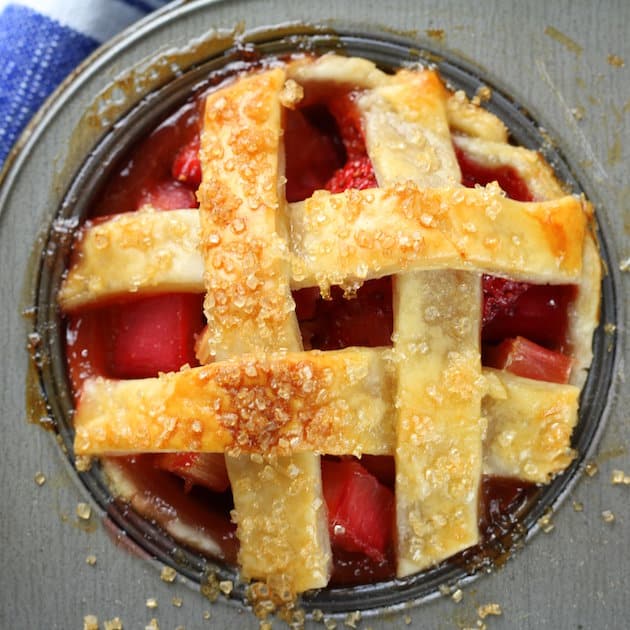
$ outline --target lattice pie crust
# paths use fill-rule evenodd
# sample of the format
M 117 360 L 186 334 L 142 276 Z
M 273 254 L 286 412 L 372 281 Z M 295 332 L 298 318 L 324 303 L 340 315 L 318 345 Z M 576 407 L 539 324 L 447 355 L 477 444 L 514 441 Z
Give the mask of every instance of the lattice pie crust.
M 591 359 L 591 337 L 598 317 L 600 266 L 592 230 L 592 208 L 583 198 L 566 194 L 543 159 L 534 152 L 508 144 L 506 127 L 495 116 L 446 89 L 435 70 L 403 70 L 388 76 L 367 60 L 330 55 L 315 59 L 303 59 L 241 76 L 207 96 L 201 146 L 203 181 L 198 193 L 201 209 L 158 212 L 149 207 L 85 228 L 59 296 L 65 312 L 128 292 L 204 291 L 208 326 L 197 353 L 203 365 L 149 379 L 118 381 L 96 378 L 86 382 L 75 414 L 77 456 L 179 451 L 225 452 L 234 499 L 241 575 L 248 580 L 283 575 L 297 592 L 327 585 L 332 559 L 318 462 L 320 454 L 394 454 L 396 466 L 397 557 L 399 577 L 421 571 L 478 542 L 478 493 L 482 474 L 499 474 L 545 484 L 572 461 L 570 437 L 577 420 L 578 393 Z M 574 360 L 571 386 L 540 382 L 480 366 L 481 273 L 538 283 L 574 283 L 579 291 L 569 315 Z M 284 197 L 282 113 L 330 83 L 354 88 L 378 188 L 334 194 L 320 190 L 301 203 L 288 204 Z M 354 290 L 363 280 L 394 275 L 394 331 L 392 348 L 350 348 L 339 351 L 303 351 L 290 289 L 318 285 L 325 296 L 333 283 Z M 525 203 L 508 200 L 496 184 L 471 189 L 462 187 L 454 144 L 481 164 L 512 166 L 526 182 L 536 201 Z

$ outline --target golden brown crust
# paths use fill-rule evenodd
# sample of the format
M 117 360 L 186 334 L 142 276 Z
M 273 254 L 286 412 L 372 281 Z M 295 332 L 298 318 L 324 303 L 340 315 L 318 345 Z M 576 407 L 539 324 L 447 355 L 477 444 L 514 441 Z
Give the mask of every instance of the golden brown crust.
M 389 76 L 377 68 L 374 63 L 366 59 L 354 57 L 345 57 L 333 54 L 327 54 L 315 59 L 307 57 L 293 61 L 287 67 L 287 77 L 305 88 L 306 100 L 311 100 L 310 92 L 316 91 L 319 86 L 324 86 L 326 90 L 332 87 L 370 89 L 386 83 L 390 80 Z
M 362 280 L 411 270 L 449 268 L 480 271 L 532 282 L 547 283 L 573 282 L 580 278 L 584 234 L 590 212 L 588 204 L 581 198 L 570 196 L 546 202 L 521 203 L 505 198 L 497 185 L 480 188 L 420 189 L 409 183 L 386 189 L 352 190 L 337 194 L 318 191 L 308 200 L 292 205 L 292 221 L 293 277 L 296 284 L 312 286 L 314 279 L 320 287 L 347 282 L 349 278 Z
M 464 92 L 460 90 L 452 94 L 447 101 L 447 114 L 449 124 L 453 130 L 470 136 L 501 143 L 508 143 L 508 133 L 505 124 L 498 118 L 486 110 L 475 105 L 469 101 Z
M 235 448 L 259 455 L 267 445 L 278 445 L 283 437 L 289 436 L 278 451 L 292 456 L 309 449 L 324 454 L 394 454 L 396 444 L 392 411 L 394 382 L 391 350 L 355 349 L 326 353 L 308 352 L 271 357 L 243 357 L 225 362 L 141 381 L 112 381 L 100 379 L 90 381 L 76 411 L 77 439 L 75 445 L 77 455 L 122 452 L 167 452 L 179 449 L 204 452 Z M 569 461 L 571 429 L 577 421 L 578 387 L 530 380 L 505 371 L 484 368 L 482 385 L 485 391 L 482 407 L 488 426 L 484 441 L 484 473 L 514 476 L 534 482 L 545 482 L 562 469 L 560 463 Z M 201 372 L 212 375 L 227 368 L 247 377 L 253 363 L 262 360 L 267 374 L 278 372 L 278 383 L 299 365 L 327 369 L 332 364 L 330 394 L 321 394 L 318 401 L 305 401 L 317 419 L 304 422 L 312 428 L 299 435 L 289 435 L 290 427 L 278 425 L 274 417 L 264 440 L 259 439 L 256 426 L 265 417 L 262 411 L 251 422 L 229 422 L 220 435 L 209 435 L 221 423 L 218 411 L 207 401 L 210 393 L 229 403 L 221 410 L 241 418 L 252 411 L 251 406 L 232 389 L 223 387 L 209 378 L 203 382 L 199 378 Z M 265 391 L 264 400 L 267 410 L 279 403 L 286 406 L 286 391 Z M 147 425 L 148 414 L 159 416 L 164 432 Z M 340 427 L 330 432 L 324 411 L 332 408 L 334 425 Z M 553 443 L 548 440 L 546 429 L 559 422 Z M 175 390 L 186 392 L 180 402 L 174 399 Z M 346 410 L 339 402 L 348 395 L 349 406 Z M 338 382 L 347 393 L 336 391 Z M 406 339 L 401 347 L 414 341 Z M 292 418 L 303 413 L 299 409 Z M 262 370 L 255 378 L 262 379 Z M 511 439 L 517 433 L 519 441 Z
M 210 95 L 206 102 L 200 155 L 203 171 L 203 181 L 199 190 L 201 227 L 201 250 L 204 261 L 206 289 L 205 310 L 208 321 L 210 355 L 220 359 L 257 348 L 263 351 L 299 347 L 300 337 L 293 311 L 288 278 L 288 254 L 279 222 L 280 210 L 278 159 L 281 133 L 279 96 L 284 83 L 284 71 L 280 68 L 244 78 L 225 89 Z
M 294 252 L 291 287 L 336 284 L 354 278 L 362 280 L 408 269 L 471 268 L 527 280 L 566 282 L 580 278 L 582 247 L 579 236 L 590 221 L 591 209 L 587 203 L 574 197 L 564 197 L 552 203 L 522 204 L 505 199 L 496 189 L 418 190 L 408 183 L 388 190 L 351 191 L 337 195 L 319 191 L 309 201 L 292 205 L 291 232 Z M 173 290 L 202 292 L 201 258 L 194 248 L 198 242 L 196 211 L 132 212 L 84 230 L 84 237 L 77 243 L 77 261 L 71 268 L 59 294 L 64 311 L 123 293 Z M 271 252 L 252 242 L 242 248 L 251 258 L 252 269 L 241 269 L 232 258 L 240 255 L 241 245 L 234 243 L 222 249 L 217 246 L 212 258 L 234 266 L 220 281 L 221 269 L 214 276 L 215 300 L 226 302 L 217 309 L 254 318 L 261 308 L 254 298 L 263 287 L 275 283 L 274 274 L 284 268 L 283 253 L 267 264 Z M 291 304 L 283 282 L 276 286 L 278 301 Z M 591 276 L 596 266 L 596 251 L 585 267 Z M 485 209 L 493 207 L 500 218 L 492 220 Z M 273 336 L 262 330 L 255 334 L 271 342 Z M 246 303 L 241 313 L 235 312 L 234 301 Z M 538 249 L 513 242 L 519 233 L 520 243 L 536 243 Z M 146 234 L 145 238 L 126 239 L 128 234 Z M 285 318 L 273 323 L 274 331 L 283 325 Z M 230 303 L 224 288 L 237 296 Z M 591 279 L 589 296 L 599 283 Z M 106 247 L 96 245 L 105 234 Z M 347 219 L 354 219 L 351 229 L 344 224 Z M 120 274 L 120 269 L 132 269 L 133 273 Z M 272 278 L 263 283 L 266 273 Z M 452 205 L 453 212 L 443 210 Z
M 484 442 L 484 473 L 492 475 L 513 477 L 536 483 L 548 483 L 555 474 L 564 470 L 574 458 L 575 454 L 570 447 L 571 435 L 577 421 L 579 388 L 571 385 L 563 385 L 525 379 L 505 371 L 497 372 L 489 369 L 485 372 L 488 378 L 497 377 L 499 389 L 483 399 L 483 411 L 488 419 L 488 427 Z
M 403 576 L 422 570 L 478 542 L 478 492 L 481 480 L 481 454 L 483 423 L 481 417 L 481 366 L 478 331 L 481 308 L 481 284 L 479 274 L 449 270 L 405 272 L 394 276 L 394 318 L 393 355 L 397 370 L 395 434 L 397 541 L 397 574 Z M 435 73 L 399 71 L 389 86 L 380 89 L 367 114 L 367 146 L 380 186 L 386 188 L 402 179 L 423 189 L 433 186 L 458 186 L 461 176 L 450 137 L 445 106 L 448 93 Z M 369 97 L 363 97 L 358 104 L 364 106 Z M 375 123 L 370 135 L 370 119 Z M 361 211 L 359 222 L 366 217 Z
M 150 379 L 116 381 L 98 378 L 86 382 L 75 416 L 75 452 L 79 455 L 180 451 L 203 452 L 225 452 L 234 456 L 250 453 L 280 456 L 311 452 L 340 455 L 390 452 L 393 441 L 391 414 L 393 401 L 391 377 L 380 350 L 355 348 L 341 351 L 293 353 L 272 356 L 248 355 Z
M 199 216 L 197 210 L 156 211 L 148 206 L 140 211 L 118 215 L 106 221 L 82 227 L 74 246 L 74 260 L 62 284 L 59 294 L 59 302 L 63 311 L 70 311 L 98 301 L 128 293 L 145 292 L 203 292 L 203 264 L 198 252 L 199 234 Z
M 401 362 L 398 376 L 396 440 L 396 479 L 398 576 L 405 576 L 423 569 L 478 542 L 478 494 L 481 477 L 483 423 L 481 416 L 481 399 L 483 388 L 478 330 L 480 325 L 481 282 L 479 275 L 453 271 L 407 273 L 396 277 L 394 294 L 395 340 L 395 356 Z
M 452 145 L 450 133 L 446 119 L 445 105 L 448 94 L 440 79 L 434 71 L 427 70 L 415 71 L 401 70 L 386 84 L 361 94 L 357 99 L 357 106 L 363 117 L 367 150 L 380 186 L 388 186 L 398 182 L 412 181 L 424 187 L 455 185 L 459 183 L 461 176 Z M 431 121 L 430 125 L 425 124 L 427 120 Z
M 571 372 L 570 383 L 582 387 L 585 381 L 591 364 L 593 353 L 592 344 L 593 334 L 599 323 L 600 317 L 601 283 L 603 270 L 594 234 L 589 229 L 585 239 L 583 255 L 583 272 L 579 281 L 577 295 L 569 310 L 569 320 L 568 333 L 571 352 L 574 359 Z
M 226 459 L 233 492 L 237 497 L 232 515 L 238 526 L 239 549 L 238 558 L 243 579 L 265 580 L 271 590 L 286 598 L 286 591 L 293 594 L 324 586 L 328 583 L 332 559 L 321 482 L 320 458 L 309 452 L 287 457 L 258 457 L 245 455 Z
M 229 357 L 252 351 L 300 350 L 302 345 L 289 286 L 290 269 L 282 209 L 284 198 L 282 179 L 281 101 L 285 95 L 285 70 L 277 68 L 241 80 L 207 97 L 200 151 L 203 179 L 199 192 L 201 225 L 201 251 L 204 258 L 206 293 L 204 306 L 209 325 L 200 343 L 208 344 L 197 353 L 205 359 Z M 225 457 L 235 505 L 234 515 L 240 545 L 238 558 L 243 578 L 270 580 L 282 576 L 287 586 L 297 592 L 326 585 L 330 573 L 331 555 L 321 483 L 319 457 L 310 452 L 286 457 L 265 457 L 253 462 L 245 455 Z M 267 546 L 261 553 L 261 542 Z

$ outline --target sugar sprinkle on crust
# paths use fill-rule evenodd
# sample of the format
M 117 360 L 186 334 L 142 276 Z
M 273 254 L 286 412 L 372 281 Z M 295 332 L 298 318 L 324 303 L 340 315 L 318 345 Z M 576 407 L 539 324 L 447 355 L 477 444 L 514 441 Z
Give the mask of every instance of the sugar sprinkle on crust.
M 375 349 L 293 353 L 274 357 L 265 362 L 262 357 L 244 357 L 240 359 L 139 381 L 110 381 L 103 379 L 88 381 L 75 417 L 76 435 L 75 450 L 98 453 L 169 452 L 178 450 L 212 452 L 236 449 L 241 453 L 262 454 L 267 449 L 286 455 L 315 451 L 324 454 L 394 454 L 393 381 L 390 352 Z M 546 483 L 573 459 L 569 438 L 577 419 L 578 387 L 540 382 L 484 367 L 482 411 L 488 422 L 484 440 L 483 474 L 510 476 L 537 483 Z M 218 387 L 211 375 L 227 368 L 230 387 L 217 395 Z M 161 576 L 164 581 L 174 581 L 177 572 L 170 567 L 163 567 Z M 316 389 L 313 384 L 321 375 L 330 391 Z M 240 392 L 233 383 L 246 381 L 250 383 Z M 272 411 L 277 406 L 286 410 L 283 418 Z M 312 371 L 312 377 L 303 382 L 304 369 Z M 208 403 L 208 399 L 218 400 L 223 407 Z M 223 420 L 228 424 L 218 431 Z M 258 365 L 253 377 L 252 365 Z M 294 391 L 295 381 L 302 381 Z M 156 419 L 149 425 L 147 417 Z
M 204 306 L 208 324 L 199 353 L 203 361 L 218 360 L 254 351 L 300 351 L 302 344 L 290 290 L 290 269 L 284 207 L 281 137 L 281 101 L 287 94 L 285 69 L 276 68 L 243 79 L 230 87 L 228 92 L 211 94 L 206 100 L 200 155 L 204 180 L 199 190 L 201 229 L 200 249 L 204 259 L 206 294 Z M 232 517 L 236 523 L 240 546 L 238 556 L 242 578 L 263 579 L 277 592 L 290 594 L 327 585 L 332 559 L 322 491 L 319 457 L 312 452 L 284 457 L 249 458 L 238 446 L 225 459 L 235 505 Z M 225 416 L 228 423 L 234 418 Z

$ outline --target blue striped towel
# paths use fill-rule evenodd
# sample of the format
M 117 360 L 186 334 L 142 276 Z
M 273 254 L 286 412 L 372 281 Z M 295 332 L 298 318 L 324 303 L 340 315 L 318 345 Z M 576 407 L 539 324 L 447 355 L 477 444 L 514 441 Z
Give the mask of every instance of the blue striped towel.
M 46 98 L 65 77 L 94 49 L 130 24 L 167 3 L 167 0 L 0 0 L 0 167 L 22 130 Z

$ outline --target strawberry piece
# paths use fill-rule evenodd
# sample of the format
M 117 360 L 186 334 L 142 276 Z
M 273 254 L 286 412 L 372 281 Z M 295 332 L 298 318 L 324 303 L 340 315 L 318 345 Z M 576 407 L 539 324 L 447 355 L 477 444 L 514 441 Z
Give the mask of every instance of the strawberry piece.
M 145 205 L 150 205 L 157 209 L 165 210 L 195 208 L 199 205 L 194 192 L 180 182 L 176 181 L 163 181 L 146 190 L 141 193 L 137 206 L 139 208 Z
M 387 550 L 391 543 L 391 537 L 394 519 L 394 493 L 382 484 L 355 460 L 344 460 L 340 461 L 322 460 L 322 479 L 324 496 L 328 510 L 328 518 L 331 540 L 334 545 L 351 552 L 360 552 L 376 561 L 385 561 Z
M 507 370 L 517 375 L 532 379 L 557 383 L 568 383 L 572 362 L 571 358 L 561 353 L 550 350 L 522 337 L 518 337 L 505 340 L 498 345 L 484 348 L 484 364 L 490 367 Z
M 350 93 L 338 93 L 326 101 L 327 108 L 320 105 L 310 105 L 301 110 L 288 110 L 285 115 L 285 133 L 284 138 L 286 169 L 286 197 L 289 202 L 299 201 L 311 196 L 315 190 L 325 188 L 333 192 L 341 192 L 349 188 L 362 189 L 377 186 L 372 166 L 367 154 L 359 112 Z
M 107 357 L 106 346 L 103 333 L 104 327 L 104 318 L 100 309 L 92 309 L 79 314 L 72 314 L 68 316 L 66 330 L 66 355 L 68 374 L 72 387 L 73 395 L 78 398 L 85 380 L 92 377 L 107 375 Z
M 529 288 L 527 283 L 512 281 L 497 277 L 484 275 L 482 279 L 483 297 L 484 297 L 483 308 L 483 325 L 485 326 L 494 319 L 497 315 L 501 314 L 505 315 L 513 312 L 514 305 L 522 294 Z
M 391 277 L 387 277 L 366 281 L 358 290 L 355 297 L 347 299 L 343 298 L 343 290 L 337 286 L 331 287 L 331 300 L 325 300 L 319 297 L 318 290 L 305 289 L 295 292 L 296 303 L 299 307 L 298 318 L 305 347 L 323 350 L 334 350 L 354 346 L 374 347 L 391 345 L 391 337 L 393 330 L 392 292 Z
M 455 152 L 462 174 L 462 184 L 467 187 L 473 188 L 476 184 L 484 186 L 489 183 L 496 181 L 509 198 L 518 201 L 533 201 L 533 196 L 529 190 L 525 182 L 514 168 L 510 166 L 485 166 L 476 162 L 457 147 L 455 147 Z
M 361 465 L 384 485 L 393 489 L 395 484 L 395 466 L 394 457 L 389 455 L 363 455 L 360 460 Z
M 345 92 L 330 99 L 327 104 L 331 113 L 335 119 L 343 145 L 346 151 L 347 161 L 351 161 L 362 158 L 367 156 L 365 140 L 359 111 L 355 104 L 353 94 Z
M 202 178 L 201 165 L 199 157 L 199 137 L 195 137 L 193 140 L 181 148 L 177 153 L 173 161 L 171 168 L 171 172 L 173 179 L 184 183 L 194 189 L 199 187 Z
M 287 180 L 285 191 L 287 201 L 291 202 L 300 201 L 311 196 L 315 190 L 322 189 L 332 175 L 342 164 L 342 150 L 334 136 L 334 120 L 328 126 L 326 116 L 328 112 L 311 108 L 307 111 L 286 110 L 284 139 L 286 170 L 285 175 Z
M 349 161 L 341 168 L 337 170 L 324 187 L 332 193 L 339 193 L 349 189 L 355 189 L 359 190 L 376 187 L 377 185 L 376 178 L 370 158 L 366 156 Z
M 168 453 L 155 456 L 154 465 L 158 468 L 174 473 L 184 479 L 186 492 L 190 491 L 194 485 L 200 485 L 216 492 L 225 492 L 230 484 L 225 463 L 225 455 L 218 453 Z
M 484 312 L 482 338 L 484 342 L 495 343 L 507 338 L 522 336 L 550 349 L 562 349 L 566 342 L 569 306 L 576 296 L 576 287 L 572 285 L 532 285 L 524 283 L 516 283 L 484 275 L 483 283 L 484 293 Z
M 143 298 L 121 305 L 110 307 L 109 312 L 111 343 L 109 358 L 109 372 L 113 377 L 124 378 L 140 378 L 156 376 L 160 372 L 177 371 L 183 364 L 197 365 L 194 349 L 195 336 L 203 327 L 202 306 L 202 296 L 190 294 L 167 294 Z

